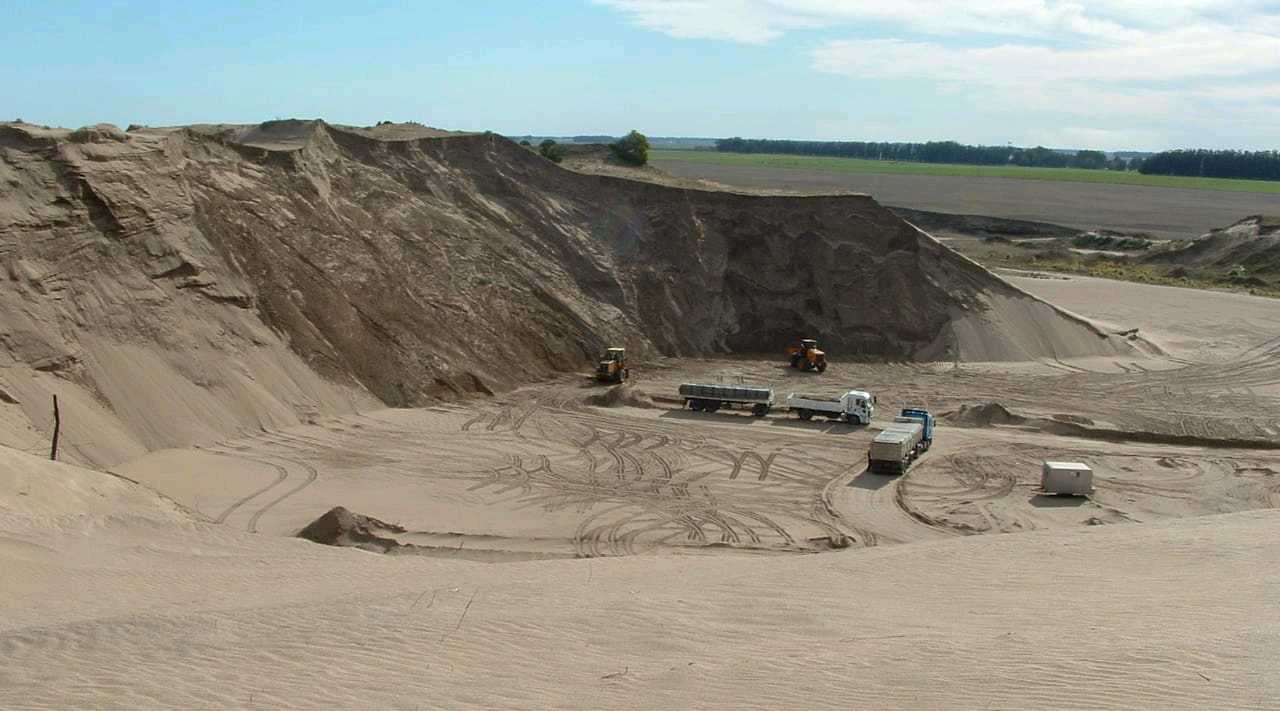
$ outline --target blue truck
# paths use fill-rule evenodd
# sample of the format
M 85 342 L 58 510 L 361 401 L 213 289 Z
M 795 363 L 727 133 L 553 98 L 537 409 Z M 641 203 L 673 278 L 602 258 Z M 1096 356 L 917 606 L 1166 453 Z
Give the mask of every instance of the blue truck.
M 894 473 L 904 473 L 913 461 L 930 448 L 932 442 L 934 426 L 934 416 L 926 410 L 919 408 L 906 408 L 874 438 L 868 451 L 868 469 L 873 472 Z

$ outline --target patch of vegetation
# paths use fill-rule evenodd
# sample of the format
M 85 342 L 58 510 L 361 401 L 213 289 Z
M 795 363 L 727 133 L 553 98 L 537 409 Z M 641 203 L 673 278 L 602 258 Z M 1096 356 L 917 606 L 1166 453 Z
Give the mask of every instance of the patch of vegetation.
M 1133 171 L 1094 170 L 1074 168 L 1048 168 L 1002 165 L 998 166 L 886 161 L 817 156 L 765 154 L 746 154 L 688 150 L 651 150 L 648 157 L 653 160 L 682 161 L 692 163 L 857 173 L 872 173 L 1009 178 L 1046 181 L 1143 185 L 1150 186 L 1280 194 L 1280 181 L 1245 180 L 1141 174 Z
M 901 142 L 823 141 L 761 139 L 745 139 L 736 137 L 716 140 L 715 149 L 721 152 L 783 154 L 853 158 L 861 159 L 975 165 L 1009 165 L 1063 168 L 1130 170 L 1136 168 L 1121 156 L 1109 161 L 1105 153 L 1094 150 L 1062 151 L 1039 146 L 1027 148 L 1004 145 L 967 145 L 952 141 L 933 141 L 921 143 Z
M 551 139 L 546 139 L 539 144 L 539 154 L 555 163 L 561 163 L 567 152 L 564 146 Z
M 1220 275 L 1194 274 L 1181 267 L 1171 269 L 1161 266 L 1138 264 L 1122 259 L 1064 257 L 1059 253 L 1048 257 L 1033 255 L 1025 259 L 1012 259 L 1007 256 L 1003 263 L 988 262 L 988 266 L 1073 274 L 1116 280 L 1156 285 L 1206 289 L 1227 289 L 1246 292 L 1253 295 L 1280 298 L 1280 285 L 1270 284 L 1258 279 L 1230 273 Z
M 1151 240 L 1135 237 L 1097 233 L 1084 233 L 1072 239 L 1072 245 L 1078 248 L 1123 251 L 1144 251 L 1150 248 L 1153 244 Z
M 610 152 L 618 161 L 635 166 L 643 166 L 648 162 L 650 149 L 647 137 L 637 131 L 633 130 L 621 139 L 609 145 Z
M 1212 177 L 1280 181 L 1280 151 L 1271 150 L 1266 151 L 1210 150 L 1198 149 L 1194 150 L 1175 150 L 1158 153 L 1146 159 L 1140 168 L 1143 173 L 1153 174 Z

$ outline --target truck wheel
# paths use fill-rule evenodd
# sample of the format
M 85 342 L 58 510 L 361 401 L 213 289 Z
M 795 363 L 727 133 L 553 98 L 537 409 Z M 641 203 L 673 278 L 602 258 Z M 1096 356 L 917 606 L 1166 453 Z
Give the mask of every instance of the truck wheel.
M 824 361 L 818 363 L 816 367 L 819 373 L 821 373 L 825 371 L 827 367 L 827 363 Z
M 768 405 L 760 404 L 756 404 L 753 408 L 752 412 L 754 417 L 764 417 L 768 413 L 769 409 Z
M 812 417 L 812 412 L 805 410 L 799 410 L 798 413 L 799 418 L 804 421 L 809 421 Z
M 718 401 L 707 401 L 704 405 L 704 409 L 706 412 L 713 413 L 719 410 L 722 403 Z
M 691 411 L 700 411 L 702 408 L 702 401 L 697 399 L 692 399 L 687 402 Z

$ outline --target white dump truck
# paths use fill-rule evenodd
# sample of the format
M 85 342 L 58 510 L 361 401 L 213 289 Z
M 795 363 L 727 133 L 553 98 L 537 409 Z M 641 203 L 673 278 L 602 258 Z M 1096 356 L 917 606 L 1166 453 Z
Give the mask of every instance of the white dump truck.
M 794 393 L 789 394 L 785 401 L 788 410 L 797 414 L 800 419 L 808 421 L 816 415 L 834 419 L 842 419 L 851 424 L 867 425 L 871 422 L 874 412 L 875 397 L 870 393 L 858 390 L 850 390 L 837 397 L 832 397 Z
M 751 409 L 753 415 L 759 417 L 767 415 L 774 403 L 774 394 L 772 388 L 710 384 L 698 384 L 687 383 L 679 385 L 679 393 L 688 408 L 696 411 L 715 412 L 722 408 L 742 407 Z
M 874 438 L 868 451 L 868 470 L 872 472 L 889 473 L 904 473 L 912 462 L 931 447 L 934 430 L 934 417 L 927 410 L 916 408 L 906 408 Z
M 1059 494 L 1077 496 L 1085 496 L 1091 493 L 1093 489 L 1092 483 L 1093 473 L 1088 465 L 1078 462 L 1043 461 L 1041 489 L 1044 494 Z

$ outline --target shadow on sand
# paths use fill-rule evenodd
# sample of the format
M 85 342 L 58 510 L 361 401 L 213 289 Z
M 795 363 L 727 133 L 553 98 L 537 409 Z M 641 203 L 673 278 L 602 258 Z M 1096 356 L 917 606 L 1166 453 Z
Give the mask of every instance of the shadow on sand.
M 859 488 L 873 491 L 881 489 L 896 480 L 898 476 L 874 473 L 869 470 L 864 470 L 850 481 L 847 486 L 855 488 Z
M 1037 494 L 1030 497 L 1029 502 L 1031 505 L 1039 508 L 1053 508 L 1076 507 L 1083 505 L 1089 502 L 1088 496 L 1059 495 Z
M 785 413 L 776 412 L 771 416 L 760 418 L 753 415 L 749 409 L 723 409 L 713 413 L 679 409 L 669 409 L 659 417 L 673 419 L 710 422 L 760 423 L 769 425 L 837 435 L 846 435 L 855 434 L 866 429 L 867 425 L 851 425 L 845 422 L 815 418 L 807 422 L 793 416 L 786 416 Z

